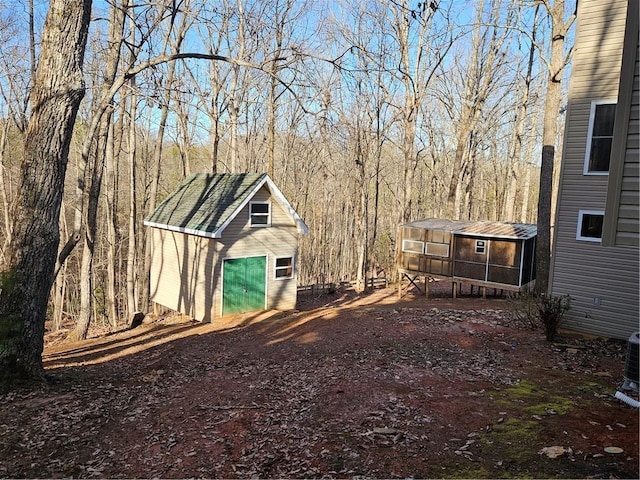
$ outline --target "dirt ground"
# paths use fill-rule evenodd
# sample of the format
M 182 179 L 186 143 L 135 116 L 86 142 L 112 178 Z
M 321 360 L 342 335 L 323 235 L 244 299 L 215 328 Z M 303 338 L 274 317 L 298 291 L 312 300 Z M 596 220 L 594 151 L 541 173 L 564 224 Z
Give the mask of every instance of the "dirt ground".
M 624 374 L 626 342 L 562 337 L 554 344 L 547 343 L 541 330 L 526 329 L 508 314 L 511 301 L 500 298 L 431 298 L 409 294 L 399 301 L 393 289 L 362 296 L 341 293 L 301 298 L 298 311 L 238 316 L 207 326 L 174 315 L 134 329 L 73 344 L 58 343 L 49 335 L 44 360 L 50 378 L 47 387 L 16 391 L 0 396 L 0 477 L 219 478 L 345 478 L 639 478 L 638 411 L 612 397 Z

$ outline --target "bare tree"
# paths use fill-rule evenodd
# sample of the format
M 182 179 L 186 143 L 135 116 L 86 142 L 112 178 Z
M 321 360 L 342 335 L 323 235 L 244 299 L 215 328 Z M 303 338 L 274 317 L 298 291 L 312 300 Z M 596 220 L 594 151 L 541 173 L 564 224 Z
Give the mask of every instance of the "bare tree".
M 70 334 L 70 338 L 74 340 L 86 338 L 93 314 L 94 276 L 93 272 L 94 252 L 97 241 L 97 225 L 98 217 L 97 213 L 106 161 L 113 161 L 113 153 L 108 151 L 111 140 L 109 136 L 112 118 L 110 108 L 102 115 L 98 129 L 94 153 L 90 159 L 91 163 L 87 165 L 89 172 L 86 176 L 89 183 L 86 208 L 84 212 L 83 246 L 80 285 L 81 290 L 80 297 L 81 306 L 74 330 Z M 113 4 L 110 9 L 110 18 L 107 39 L 107 49 L 103 63 L 106 67 L 102 75 L 102 96 L 107 95 L 115 80 L 119 67 L 126 13 L 128 8 L 128 0 L 123 0 L 118 4 Z M 85 188 L 81 188 L 77 195 L 83 195 Z
M 530 102 L 532 77 L 536 45 L 535 40 L 537 25 L 538 11 L 539 7 L 537 5 L 533 13 L 532 35 L 529 53 L 526 73 L 523 79 L 522 86 L 519 90 L 520 93 L 519 104 L 515 114 L 514 127 L 510 143 L 509 156 L 511 163 L 507 180 L 507 186 L 504 204 L 504 218 L 511 221 L 515 220 L 516 195 L 518 187 L 518 178 L 521 173 L 521 158 L 524 139 L 524 134 L 525 122 Z
M 565 39 L 576 17 L 575 11 L 565 22 L 565 0 L 541 0 L 551 24 L 550 55 L 547 65 L 548 69 L 548 81 L 546 90 L 544 110 L 543 142 L 541 159 L 540 182 L 537 212 L 536 269 L 536 292 L 540 294 L 546 294 L 548 290 L 551 248 L 551 203 L 553 188 L 553 174 L 555 158 L 555 146 L 557 139 L 557 123 L 560 112 L 561 98 L 561 84 L 562 76 L 568 61 L 568 56 L 565 52 Z
M 43 350 L 44 328 L 48 298 L 52 283 L 59 237 L 59 217 L 70 142 L 79 106 L 85 92 L 82 70 L 91 10 L 91 0 L 51 0 L 44 28 L 39 61 L 30 101 L 32 108 L 25 140 L 25 157 L 21 167 L 20 187 L 13 211 L 15 221 L 12 239 L 6 251 L 7 263 L 1 274 L 2 290 L 0 294 L 0 320 L 4 326 L 0 342 L 0 370 L 3 380 L 8 381 L 21 378 L 42 379 L 44 375 L 41 355 Z
M 476 5 L 476 19 L 473 31 L 471 51 L 468 68 L 464 68 L 464 96 L 461 100 L 456 120 L 456 147 L 452 171 L 447 194 L 447 215 L 455 219 L 463 216 L 463 190 L 467 187 L 475 167 L 474 162 L 475 156 L 474 147 L 478 141 L 477 131 L 488 99 L 492 92 L 502 66 L 506 65 L 506 59 L 504 47 L 509 31 L 508 27 L 513 17 L 510 9 L 506 16 L 508 25 L 498 26 L 501 4 L 500 0 L 490 0 L 489 17 L 485 22 L 485 0 L 480 0 Z

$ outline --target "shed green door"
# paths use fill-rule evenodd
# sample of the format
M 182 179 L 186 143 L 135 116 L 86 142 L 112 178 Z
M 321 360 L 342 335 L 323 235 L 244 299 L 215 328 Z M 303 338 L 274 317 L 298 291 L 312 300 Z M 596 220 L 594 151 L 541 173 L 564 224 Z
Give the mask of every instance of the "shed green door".
M 265 308 L 266 276 L 266 257 L 262 256 L 258 257 L 250 257 L 224 260 L 223 283 L 223 303 L 222 314 L 227 315 L 256 310 L 260 310 Z

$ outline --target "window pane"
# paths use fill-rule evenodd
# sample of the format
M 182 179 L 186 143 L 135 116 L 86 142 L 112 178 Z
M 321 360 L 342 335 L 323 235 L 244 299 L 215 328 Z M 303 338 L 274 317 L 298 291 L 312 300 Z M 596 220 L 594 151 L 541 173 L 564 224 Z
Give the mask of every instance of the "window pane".
M 288 278 L 292 277 L 293 273 L 293 264 L 292 257 L 286 257 L 284 258 L 280 258 L 276 259 L 276 263 L 275 276 L 277 278 Z
M 254 225 L 267 225 L 268 223 L 268 216 L 264 215 L 255 215 L 251 217 L 251 224 Z
M 429 255 L 444 257 L 449 257 L 449 245 L 442 243 L 426 243 L 426 254 Z
M 612 136 L 613 134 L 616 104 L 601 104 L 600 105 L 596 105 L 594 122 L 592 136 Z
M 251 213 L 254 214 L 260 214 L 258 213 L 268 214 L 269 212 L 269 204 L 267 203 L 255 203 L 251 204 Z
M 276 259 L 276 267 L 285 267 L 290 266 L 292 262 L 292 258 L 288 257 L 286 258 L 280 258 Z
M 403 240 L 402 247 L 403 252 L 422 254 L 424 253 L 424 243 L 419 241 L 407 240 Z
M 583 214 L 582 218 L 581 233 L 581 237 L 597 238 L 601 238 L 602 234 L 603 220 L 604 216 L 597 214 Z
M 609 170 L 610 157 L 612 142 L 612 137 L 605 137 L 603 138 L 593 138 L 591 147 L 589 165 L 589 171 L 600 171 L 605 172 Z

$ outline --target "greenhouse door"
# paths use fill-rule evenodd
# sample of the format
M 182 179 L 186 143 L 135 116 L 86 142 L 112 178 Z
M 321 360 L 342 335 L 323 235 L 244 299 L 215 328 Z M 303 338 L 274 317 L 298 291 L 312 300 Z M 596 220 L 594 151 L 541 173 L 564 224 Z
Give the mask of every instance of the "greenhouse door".
M 265 309 L 266 275 L 266 256 L 225 259 L 223 265 L 223 297 L 222 316 L 256 310 L 261 310 Z

